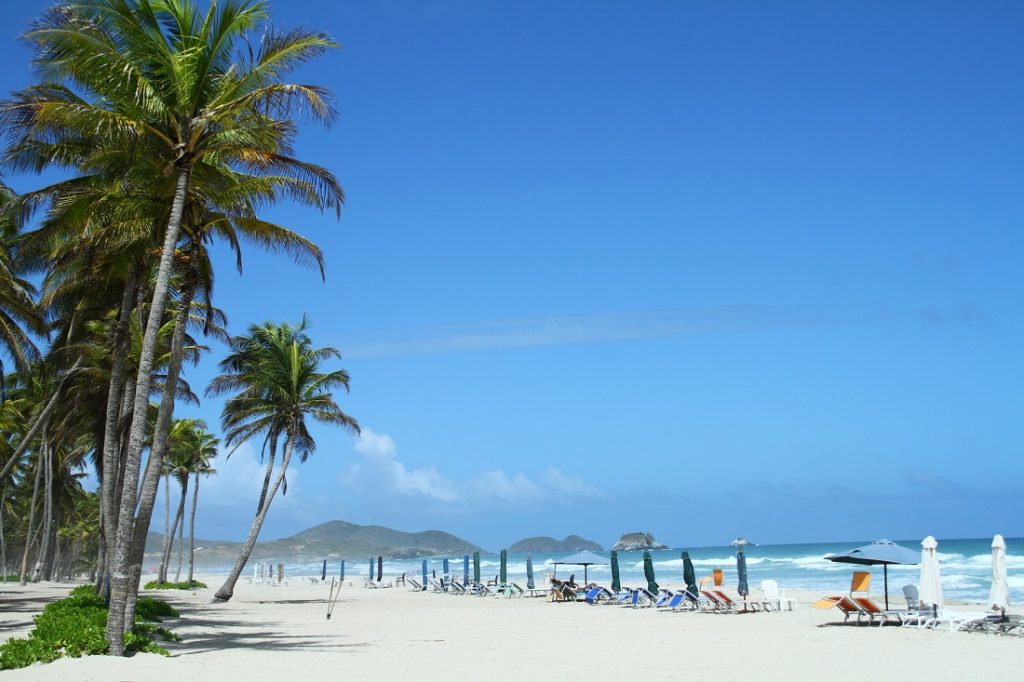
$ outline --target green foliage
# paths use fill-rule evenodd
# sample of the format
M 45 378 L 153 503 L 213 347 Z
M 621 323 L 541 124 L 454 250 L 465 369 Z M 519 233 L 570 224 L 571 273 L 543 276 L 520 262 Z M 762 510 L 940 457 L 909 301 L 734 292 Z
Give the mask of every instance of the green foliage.
M 207 588 L 208 585 L 200 581 L 192 580 L 194 581 L 168 582 L 150 581 L 144 585 L 144 589 L 149 589 L 166 590 L 170 589 L 181 590 L 189 590 L 199 588 Z
M 49 662 L 64 656 L 76 657 L 108 653 L 108 645 L 105 635 L 107 608 L 105 601 L 91 585 L 83 585 L 72 590 L 67 598 L 50 603 L 34 619 L 36 627 L 31 631 L 27 639 L 10 639 L 0 647 L 0 670 L 22 668 L 37 662 Z M 167 651 L 154 642 L 152 637 L 157 636 L 170 641 L 180 641 L 179 637 L 165 628 L 146 621 L 158 622 L 164 617 L 176 617 L 180 614 L 167 603 L 150 597 L 138 599 L 136 610 L 137 625 L 125 637 L 126 651 L 140 651 L 168 655 Z

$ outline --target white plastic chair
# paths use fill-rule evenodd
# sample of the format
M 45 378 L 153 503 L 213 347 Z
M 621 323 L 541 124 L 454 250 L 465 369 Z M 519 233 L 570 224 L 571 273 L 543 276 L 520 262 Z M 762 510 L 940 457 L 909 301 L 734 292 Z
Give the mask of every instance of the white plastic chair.
M 794 611 L 796 607 L 796 600 L 786 596 L 784 588 L 781 591 L 776 580 L 763 580 L 760 584 L 764 596 L 764 600 L 770 604 L 775 606 L 778 611 L 785 610 Z

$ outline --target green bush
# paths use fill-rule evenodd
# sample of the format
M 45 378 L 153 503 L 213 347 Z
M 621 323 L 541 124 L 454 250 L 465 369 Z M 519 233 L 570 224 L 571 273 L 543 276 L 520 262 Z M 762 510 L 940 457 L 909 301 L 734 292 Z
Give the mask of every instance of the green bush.
M 34 618 L 35 626 L 26 639 L 10 639 L 0 647 L 0 670 L 20 668 L 39 662 L 49 662 L 63 656 L 78 657 L 85 655 L 104 654 L 109 650 L 105 632 L 108 609 L 103 598 L 96 594 L 92 585 L 84 585 L 73 589 L 67 598 L 50 603 Z M 125 637 L 126 650 L 156 653 L 168 655 L 167 651 L 154 642 L 151 636 L 158 636 L 166 640 L 181 641 L 174 633 L 149 621 L 159 622 L 162 617 L 178 617 L 178 612 L 165 602 L 149 597 L 138 599 L 136 610 L 136 625 Z
M 144 589 L 151 589 L 164 590 L 168 589 L 185 590 L 189 590 L 199 588 L 207 588 L 208 585 L 200 581 L 192 580 L 194 581 L 169 582 L 150 581 L 144 585 Z

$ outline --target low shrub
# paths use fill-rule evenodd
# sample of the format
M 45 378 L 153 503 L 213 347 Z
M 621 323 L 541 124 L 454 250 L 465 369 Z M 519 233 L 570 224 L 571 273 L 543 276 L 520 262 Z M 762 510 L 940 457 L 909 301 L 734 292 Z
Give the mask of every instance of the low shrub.
M 49 662 L 64 656 L 76 657 L 108 653 L 108 644 L 105 634 L 108 609 L 103 598 L 96 594 L 92 585 L 83 585 L 72 590 L 67 598 L 50 603 L 34 618 L 35 626 L 26 639 L 10 639 L 0 646 L 0 670 L 20 668 L 39 662 Z M 152 624 L 166 617 L 178 617 L 178 612 L 166 602 L 149 597 L 138 599 L 136 610 L 136 625 L 125 637 L 126 650 L 169 654 L 151 638 L 157 635 L 165 640 L 181 641 L 176 635 L 165 628 Z
M 144 585 L 144 589 L 150 589 L 165 590 L 169 589 L 186 590 L 201 588 L 207 588 L 208 585 L 200 581 L 192 580 L 194 581 L 170 582 L 150 581 Z

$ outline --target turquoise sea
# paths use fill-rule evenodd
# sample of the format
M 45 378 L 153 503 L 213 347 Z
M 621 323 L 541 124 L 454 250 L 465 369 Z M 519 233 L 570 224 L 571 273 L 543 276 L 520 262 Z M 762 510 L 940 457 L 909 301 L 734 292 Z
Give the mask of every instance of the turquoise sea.
M 750 588 L 755 589 L 763 579 L 776 579 L 782 587 L 820 590 L 824 593 L 848 590 L 850 573 L 863 567 L 826 561 L 823 556 L 868 544 L 870 540 L 850 542 L 748 546 L 747 555 Z M 947 598 L 972 602 L 983 602 L 987 599 L 991 578 L 991 538 L 979 539 L 939 540 L 938 552 L 944 594 Z M 681 548 L 689 551 L 699 577 L 710 574 L 714 568 L 723 568 L 727 585 L 735 585 L 735 548 L 727 547 L 677 548 L 652 552 L 657 580 L 669 584 L 680 584 L 682 580 Z M 1007 564 L 1012 603 L 1024 604 L 1024 538 L 1007 538 Z M 642 552 L 619 552 L 621 582 L 625 585 L 644 585 Z M 888 570 L 890 595 L 901 597 L 902 585 L 918 582 L 919 567 L 891 565 Z M 384 560 L 384 574 L 391 576 L 406 572 L 421 573 L 421 559 Z M 546 574 L 554 569 L 551 563 L 569 554 L 532 554 L 536 582 L 541 585 Z M 525 585 L 527 554 L 511 554 L 508 558 L 509 579 Z M 320 575 L 321 562 L 289 562 L 286 556 L 274 559 L 285 562 L 287 573 L 293 575 Z M 367 576 L 369 557 L 346 559 L 346 577 Z M 610 565 L 593 565 L 587 569 L 588 579 L 599 583 L 610 584 Z M 499 558 L 496 554 L 481 556 L 482 576 L 494 577 L 499 571 Z M 867 568 L 873 571 L 872 593 L 881 594 L 883 587 L 883 571 L 881 566 Z M 559 577 L 575 574 L 579 583 L 583 576 L 582 566 L 558 566 Z M 450 556 L 449 560 L 452 573 L 462 574 L 463 557 Z M 442 557 L 428 559 L 428 570 L 442 573 Z M 920 551 L 920 540 L 896 541 L 907 548 Z M 328 576 L 339 574 L 340 566 L 336 559 L 328 564 Z M 597 553 L 608 558 L 608 551 Z

